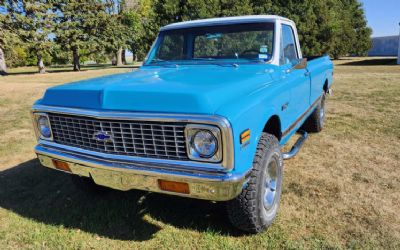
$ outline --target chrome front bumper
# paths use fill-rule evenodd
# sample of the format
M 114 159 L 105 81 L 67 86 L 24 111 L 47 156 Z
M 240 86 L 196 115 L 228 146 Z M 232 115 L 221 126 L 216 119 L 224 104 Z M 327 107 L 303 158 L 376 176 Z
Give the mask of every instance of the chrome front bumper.
M 49 168 L 56 169 L 53 164 L 53 159 L 61 160 L 68 163 L 72 174 L 88 177 L 92 178 L 96 184 L 120 190 L 127 190 L 136 189 L 202 199 L 218 201 L 224 201 L 232 199 L 239 195 L 243 187 L 247 182 L 247 175 L 237 175 L 229 173 L 194 169 L 186 168 L 169 164 L 153 164 L 148 162 L 118 161 L 97 157 L 91 156 L 60 148 L 51 147 L 47 145 L 40 144 L 35 147 L 35 151 L 42 165 Z M 178 193 L 161 190 L 158 183 L 159 180 L 163 180 L 188 183 L 189 187 L 189 194 Z

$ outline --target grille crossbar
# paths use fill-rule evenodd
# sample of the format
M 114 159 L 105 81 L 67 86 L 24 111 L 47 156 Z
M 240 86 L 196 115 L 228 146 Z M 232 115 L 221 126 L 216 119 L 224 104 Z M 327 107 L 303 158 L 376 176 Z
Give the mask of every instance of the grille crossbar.
M 53 134 L 53 138 L 56 143 L 80 148 L 93 151 L 112 154 L 142 157 L 181 160 L 188 160 L 186 149 L 184 130 L 185 128 L 185 123 L 163 122 L 129 121 L 110 120 L 57 114 L 48 114 Z M 112 140 L 97 140 L 94 135 L 100 132 L 106 133 L 111 136 Z

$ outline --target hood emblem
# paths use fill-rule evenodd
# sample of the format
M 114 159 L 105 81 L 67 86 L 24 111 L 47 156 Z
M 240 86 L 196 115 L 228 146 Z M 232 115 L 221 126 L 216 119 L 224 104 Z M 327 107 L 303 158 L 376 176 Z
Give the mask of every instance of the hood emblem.
M 94 139 L 101 142 L 109 142 L 113 141 L 113 135 L 111 133 L 103 131 L 99 131 L 94 133 L 93 138 Z

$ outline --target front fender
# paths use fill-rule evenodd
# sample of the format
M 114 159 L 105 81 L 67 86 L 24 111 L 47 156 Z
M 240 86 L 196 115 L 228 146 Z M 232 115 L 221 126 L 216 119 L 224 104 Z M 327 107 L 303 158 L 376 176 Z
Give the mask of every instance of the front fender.
M 235 157 L 234 162 L 234 173 L 246 173 L 252 166 L 253 161 L 257 146 L 265 125 L 272 115 L 279 115 L 280 111 L 280 104 L 279 102 L 282 91 L 278 90 L 280 86 L 279 82 L 266 84 L 266 85 L 250 94 L 245 96 L 238 100 L 223 107 L 218 110 L 218 114 L 227 118 L 231 123 L 232 128 Z M 240 145 L 240 134 L 249 128 L 251 134 L 249 142 Z

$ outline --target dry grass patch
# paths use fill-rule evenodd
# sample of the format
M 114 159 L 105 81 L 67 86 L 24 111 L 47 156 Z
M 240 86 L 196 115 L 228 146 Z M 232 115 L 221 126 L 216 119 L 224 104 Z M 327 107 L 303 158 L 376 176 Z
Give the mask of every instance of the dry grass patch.
M 107 248 L 114 249 L 135 248 L 180 248 L 237 249 L 311 248 L 400 249 L 400 218 L 398 214 L 400 200 L 400 66 L 390 65 L 375 65 L 380 60 L 359 63 L 365 59 L 347 59 L 335 62 L 335 94 L 327 99 L 327 123 L 323 132 L 311 135 L 298 156 L 285 162 L 284 187 L 279 215 L 274 225 L 264 233 L 256 235 L 246 235 L 232 229 L 224 213 L 223 204 L 193 200 L 135 191 L 125 192 L 112 191 L 104 196 L 90 196 L 75 189 L 66 175 L 39 167 L 32 151 L 34 141 L 29 114 L 29 109 L 34 100 L 41 96 L 45 88 L 60 83 L 124 71 L 120 69 L 39 75 L 20 75 L 0 78 L 0 170 L 0 227 L 0 245 L 4 248 Z

